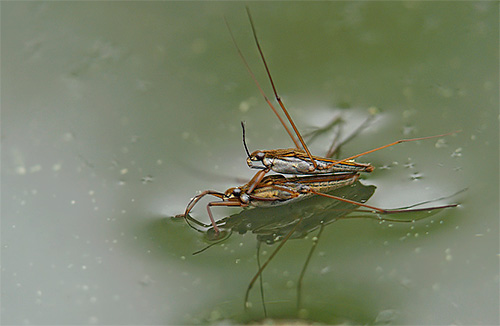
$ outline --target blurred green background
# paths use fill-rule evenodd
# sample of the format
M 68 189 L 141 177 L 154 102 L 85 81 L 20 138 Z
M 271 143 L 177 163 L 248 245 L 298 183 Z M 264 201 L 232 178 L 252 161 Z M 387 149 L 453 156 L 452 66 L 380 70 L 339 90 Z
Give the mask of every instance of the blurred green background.
M 246 121 L 250 149 L 286 148 L 293 145 L 261 97 L 237 55 L 224 22 L 227 17 L 237 41 L 265 91 L 271 92 L 252 37 L 244 6 L 249 5 L 265 53 L 279 91 L 300 129 L 304 132 L 323 125 L 337 114 L 343 115 L 347 130 L 357 127 L 374 107 L 381 112 L 371 126 L 341 150 L 344 156 L 362 152 L 401 138 L 433 135 L 462 129 L 462 133 L 437 140 L 403 144 L 358 159 L 362 162 L 370 162 L 378 168 L 362 182 L 378 186 L 369 203 L 387 209 L 446 196 L 468 187 L 465 193 L 440 203 L 460 201 L 461 206 L 413 224 L 381 224 L 372 220 L 344 220 L 329 225 L 323 233 L 303 284 L 304 310 L 295 311 L 296 281 L 314 237 L 289 241 L 263 275 L 269 317 L 330 323 L 381 324 L 498 324 L 499 157 L 498 2 L 486 1 L 448 2 L 7 2 L 1 2 L 1 264 L 1 324 L 162 324 L 235 323 L 263 319 L 257 288 L 252 291 L 250 314 L 243 313 L 243 294 L 256 269 L 256 239 L 252 234 L 233 234 L 227 241 L 193 257 L 192 253 L 206 245 L 201 234 L 167 217 L 182 213 L 190 198 L 205 188 L 222 191 L 250 177 L 241 143 L 240 120 Z M 329 138 L 312 145 L 314 154 L 324 154 Z M 206 221 L 204 205 L 200 205 L 192 214 Z M 214 209 L 219 219 L 238 210 Z M 274 248 L 263 245 L 263 258 Z

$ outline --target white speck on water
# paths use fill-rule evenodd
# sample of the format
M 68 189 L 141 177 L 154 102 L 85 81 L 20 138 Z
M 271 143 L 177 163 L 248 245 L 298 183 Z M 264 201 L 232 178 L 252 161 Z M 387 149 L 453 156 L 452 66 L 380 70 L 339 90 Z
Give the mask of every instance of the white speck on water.
M 398 316 L 399 315 L 398 311 L 391 309 L 386 309 L 388 310 L 384 310 L 379 313 L 376 318 L 375 323 L 382 324 L 389 324 L 393 322 Z
M 445 98 L 449 98 L 453 96 L 454 95 L 454 91 L 452 88 L 443 86 L 439 86 L 437 89 L 437 93 L 443 97 Z
M 489 81 L 485 81 L 487 82 L 484 82 L 483 86 L 485 90 L 490 90 L 494 88 L 493 82 Z
M 149 89 L 153 83 L 149 81 L 143 80 L 136 80 L 135 85 L 135 89 L 141 92 L 145 92 L 149 90 Z
M 60 169 L 61 171 L 62 165 L 61 163 L 55 163 L 54 165 L 53 163 L 52 170 L 55 172 L 59 171 Z
M 400 281 L 401 285 L 407 288 L 411 287 L 413 283 L 413 281 L 411 279 L 407 278 L 402 278 Z
M 449 248 L 448 247 L 445 251 L 445 257 L 446 261 L 452 261 L 453 258 L 451 253 L 451 249 Z
M 241 102 L 240 101 L 239 107 L 239 111 L 243 113 L 248 112 L 252 106 L 254 106 L 258 103 L 257 98 L 253 97 L 248 98 L 248 99 Z
M 404 127 L 403 128 L 403 135 L 408 136 L 412 135 L 414 133 L 415 129 L 415 127 L 413 126 L 406 126 Z M 413 112 L 407 111 L 405 111 L 410 113 L 406 114 L 403 114 L 403 116 L 407 119 L 411 117 L 412 114 L 413 116 Z
M 453 157 L 461 157 L 462 155 L 462 148 L 458 148 L 450 155 Z
M 15 172 L 19 175 L 25 175 L 26 173 L 27 172 L 25 167 L 23 166 L 18 166 L 17 168 L 16 166 Z
M 411 161 L 413 160 L 412 159 L 410 156 L 407 161 L 408 162 L 404 164 L 405 169 L 406 168 L 413 169 L 415 167 L 415 163 Z
M 153 279 L 147 274 L 145 274 L 141 279 L 139 282 L 141 285 L 146 286 L 147 286 L 153 283 Z
M 126 168 L 124 168 L 120 170 L 120 174 L 123 175 L 127 174 L 128 173 L 128 169 Z
M 418 172 L 414 172 L 416 173 L 412 173 L 410 176 L 410 179 L 415 181 L 420 179 L 424 176 L 420 173 Z
M 69 132 L 68 132 L 64 134 L 63 135 L 62 137 L 63 141 L 68 142 L 72 141 L 74 138 L 73 134 Z
M 328 274 L 326 273 L 330 272 L 331 269 L 330 266 L 327 266 L 325 267 L 320 270 L 320 274 Z
M 444 148 L 448 146 L 446 140 L 444 138 L 440 138 L 436 141 L 435 146 L 435 148 Z
M 250 107 L 250 105 L 247 101 L 243 101 L 239 104 L 239 108 L 240 112 L 246 113 L 245 112 L 249 111 Z

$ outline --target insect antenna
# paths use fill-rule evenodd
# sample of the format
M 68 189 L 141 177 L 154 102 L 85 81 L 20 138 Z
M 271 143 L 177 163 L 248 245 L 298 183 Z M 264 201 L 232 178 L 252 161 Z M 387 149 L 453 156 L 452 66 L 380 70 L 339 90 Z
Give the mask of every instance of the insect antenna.
M 242 138 L 244 147 L 248 157 L 250 158 L 251 156 L 249 150 L 247 146 L 245 134 L 245 125 L 243 121 L 241 121 L 242 131 Z

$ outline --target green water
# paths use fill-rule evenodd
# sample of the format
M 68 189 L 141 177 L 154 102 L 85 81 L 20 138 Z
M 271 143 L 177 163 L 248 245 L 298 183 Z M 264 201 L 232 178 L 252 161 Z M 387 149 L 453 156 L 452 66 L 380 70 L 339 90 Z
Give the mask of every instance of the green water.
M 251 309 L 243 311 L 244 292 L 256 270 L 256 235 L 233 233 L 229 239 L 193 257 L 192 253 L 208 245 L 203 235 L 170 217 L 183 212 L 190 198 L 203 189 L 223 190 L 246 182 L 254 173 L 247 168 L 241 140 L 240 120 L 246 122 L 249 149 L 287 148 L 293 145 L 265 103 L 238 56 L 224 22 L 226 17 L 242 50 L 268 96 L 272 93 L 254 44 L 244 5 L 249 6 L 278 91 L 302 132 L 326 125 L 336 114 L 343 117 L 345 134 L 360 124 L 373 110 L 379 112 L 370 126 L 341 149 L 344 158 L 403 138 L 433 135 L 462 130 L 458 134 L 434 140 L 402 144 L 358 159 L 373 164 L 377 169 L 360 182 L 378 187 L 368 203 L 385 208 L 398 207 L 450 195 L 467 187 L 467 191 L 437 204 L 459 202 L 461 206 L 413 223 L 382 223 L 368 219 L 344 219 L 325 226 L 302 283 L 302 310 L 296 310 L 297 280 L 317 232 L 287 242 L 262 274 L 267 313 L 273 321 L 298 319 L 328 324 L 498 324 L 499 157 L 498 130 L 498 2 L 457 2 L 1 2 L 2 204 L 1 218 L 2 266 L 2 324 L 172 324 L 259 322 L 264 316 L 257 284 L 250 293 Z M 326 153 L 332 134 L 312 143 L 311 150 L 318 155 Z M 239 213 L 238 209 L 214 208 L 216 219 Z M 207 222 L 204 202 L 193 211 L 193 216 Z M 261 245 L 261 260 L 267 259 L 276 245 Z

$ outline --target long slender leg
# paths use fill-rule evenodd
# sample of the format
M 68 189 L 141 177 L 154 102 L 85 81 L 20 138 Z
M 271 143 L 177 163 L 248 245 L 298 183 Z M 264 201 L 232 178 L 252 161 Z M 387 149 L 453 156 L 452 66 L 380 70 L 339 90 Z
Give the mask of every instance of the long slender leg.
M 264 315 L 267 319 L 267 313 L 264 296 L 263 283 L 262 272 L 260 276 L 259 274 L 259 281 L 261 297 L 261 300 L 263 308 Z M 260 253 L 261 241 L 257 240 L 257 253 L 256 258 L 257 256 L 257 262 L 258 268 L 260 271 L 261 267 L 260 258 Z
M 278 118 L 280 122 L 283 126 L 294 143 L 296 148 L 301 148 L 299 142 L 295 138 L 293 134 L 277 111 L 268 98 L 258 82 L 249 65 L 242 53 L 235 39 L 231 29 L 227 21 L 224 16 L 224 18 L 227 26 L 234 44 L 237 50 L 238 54 L 242 60 L 246 68 L 254 82 L 257 86 L 262 96 Z
M 245 310 L 248 308 L 249 304 L 248 299 L 250 291 L 258 277 L 262 274 L 263 271 L 270 262 L 278 252 L 283 246 L 285 243 L 295 231 L 300 223 L 302 222 L 303 216 L 301 216 L 297 223 L 294 226 L 289 232 L 282 240 L 275 250 L 272 253 L 251 280 L 247 288 L 245 296 L 244 305 Z
M 329 123 L 322 127 L 316 128 L 313 130 L 309 132 L 304 134 L 303 136 L 307 141 L 310 144 L 315 141 L 316 138 L 326 133 L 343 122 L 342 118 L 340 114 L 336 114 Z
M 300 274 L 297 284 L 297 311 L 299 311 L 301 307 L 302 291 L 302 283 L 306 270 L 319 241 L 319 239 L 323 231 L 325 226 L 323 222 L 320 225 L 320 229 L 316 237 L 316 239 L 313 239 L 313 243 L 305 262 Z
M 251 185 L 250 186 L 246 192 L 248 194 L 252 193 L 256 186 L 261 182 L 265 175 L 266 174 L 270 171 L 270 168 L 266 168 L 257 172 L 247 184 L 247 185 Z
M 347 199 L 336 196 L 318 192 L 310 189 L 309 192 L 318 195 L 325 197 L 330 198 L 349 203 L 359 206 L 368 208 L 376 212 L 384 214 L 391 214 L 396 213 L 411 212 L 428 211 L 433 210 L 453 207 L 457 207 L 459 204 L 451 204 L 426 208 L 408 209 L 383 209 L 373 206 L 361 203 Z
M 245 206 L 245 205 L 239 201 L 225 201 L 221 202 L 209 202 L 207 205 L 207 210 L 210 220 L 215 232 L 219 234 L 220 230 L 216 224 L 215 220 L 210 209 L 210 207 L 217 206 L 227 206 L 225 207 L 238 206 L 242 207 Z
M 461 131 L 455 131 L 449 133 L 431 136 L 417 138 L 407 139 L 402 139 L 379 147 L 359 154 L 343 159 L 331 164 L 332 166 L 335 165 L 351 160 L 355 158 L 369 154 L 398 144 L 406 142 L 410 142 L 429 139 L 447 136 Z
M 366 128 L 368 127 L 375 116 L 374 115 L 370 115 L 369 117 L 365 119 L 363 123 L 361 124 L 352 132 L 344 139 L 341 141 L 334 141 L 327 152 L 325 157 L 330 158 L 331 158 L 336 154 L 337 154 L 340 148 L 355 137 Z
M 189 222 L 190 221 L 195 224 L 202 227 L 208 227 L 208 225 L 204 224 L 193 218 L 189 215 L 189 213 L 194 207 L 198 202 L 200 200 L 206 195 L 210 195 L 223 199 L 223 194 L 219 192 L 211 190 L 207 190 L 192 198 L 190 202 L 188 204 L 185 211 L 184 215 L 182 215 L 188 225 L 194 228 Z
M 263 62 L 273 90 L 275 97 L 283 111 L 293 129 L 301 144 L 303 149 L 305 150 L 310 159 L 313 164 L 315 170 L 317 168 L 317 164 L 309 150 L 299 131 L 285 107 L 279 95 L 278 94 L 272 78 L 266 61 L 257 36 L 255 28 L 250 11 L 248 7 L 246 7 L 247 12 L 250 22 L 255 41 L 262 60 Z
M 215 242 L 210 244 L 203 248 L 192 253 L 192 255 L 196 255 L 201 253 L 215 245 L 219 244 L 224 241 L 228 239 L 231 236 L 232 232 L 233 231 L 230 231 L 221 239 Z

